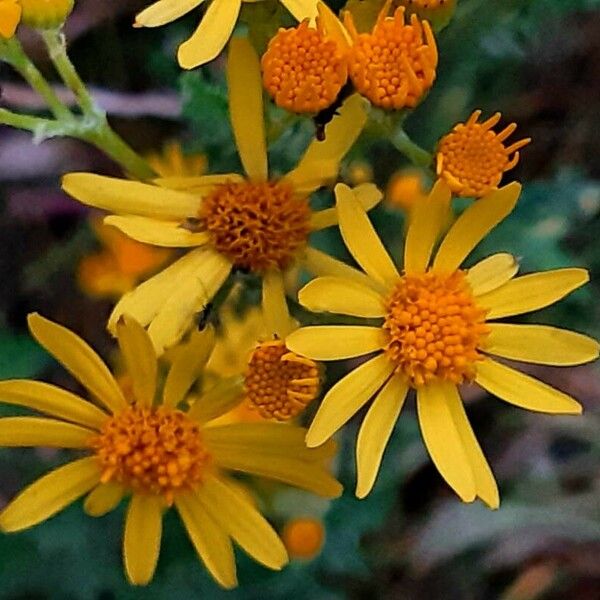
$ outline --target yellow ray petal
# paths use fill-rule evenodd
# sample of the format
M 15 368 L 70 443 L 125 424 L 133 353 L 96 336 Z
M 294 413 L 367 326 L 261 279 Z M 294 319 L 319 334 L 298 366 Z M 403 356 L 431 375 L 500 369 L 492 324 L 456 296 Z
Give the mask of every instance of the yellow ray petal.
M 357 262 L 370 277 L 383 284 L 389 284 L 398 280 L 399 276 L 398 272 L 371 223 L 366 213 L 349 187 L 343 184 L 339 184 L 335 186 L 336 203 L 339 219 L 340 231 L 346 245 Z
M 158 219 L 165 219 L 182 220 L 188 217 L 193 217 L 197 215 L 201 204 L 201 199 L 195 195 L 179 191 L 171 190 L 139 182 L 97 175 L 89 173 L 69 173 L 62 178 L 62 187 L 67 193 L 84 204 L 118 214 L 143 216 Z
M 490 359 L 486 359 L 477 363 L 476 383 L 492 394 L 505 401 L 528 410 L 553 414 L 581 414 L 583 408 L 577 401 L 566 394 L 540 381 Z
M 388 337 L 381 327 L 355 326 L 340 326 L 326 325 L 324 326 L 311 326 L 303 327 L 295 331 L 286 338 L 286 345 L 289 349 L 298 354 L 322 361 L 339 360 L 362 356 L 381 349 L 388 343 Z
M 204 423 L 212 420 L 228 412 L 240 403 L 243 399 L 243 377 L 239 375 L 220 380 L 217 384 L 204 393 L 198 400 L 196 400 L 188 412 L 189 417 Z
M 293 325 L 289 312 L 285 294 L 283 276 L 280 270 L 269 270 L 263 275 L 262 296 L 262 307 L 268 335 L 275 334 L 280 338 L 284 338 L 289 332 Z
M 441 244 L 433 263 L 433 269 L 439 272 L 451 272 L 459 268 L 462 262 L 487 234 L 511 212 L 515 206 L 521 191 L 521 186 L 515 181 L 474 202 L 468 209 L 463 212 L 450 229 Z
M 322 1 L 317 1 L 317 8 L 320 22 L 324 27 L 326 35 L 329 39 L 334 39 L 342 49 L 349 50 L 352 45 L 352 39 L 348 31 L 334 12 Z M 305 0 L 312 4 L 314 4 L 314 0 Z
M 385 316 L 386 312 L 382 295 L 371 287 L 366 286 L 354 280 L 340 277 L 325 276 L 313 279 L 299 291 L 298 297 L 300 304 L 309 310 L 315 312 L 327 312 L 367 318 L 376 318 Z
M 214 347 L 215 341 L 214 329 L 210 326 L 200 331 L 193 331 L 190 340 L 176 357 L 173 362 L 167 376 L 163 394 L 163 404 L 170 407 L 175 407 L 182 401 L 195 382 L 201 375 Z
M 175 499 L 175 504 L 189 536 L 200 558 L 216 581 L 226 589 L 231 589 L 237 586 L 236 566 L 233 548 L 229 536 L 208 514 L 194 493 L 189 492 L 178 495 Z
M 193 232 L 183 227 L 181 221 L 167 221 L 139 216 L 130 216 L 110 215 L 103 220 L 105 224 L 114 226 L 129 237 L 143 243 L 164 247 L 191 247 L 205 245 L 210 240 L 208 232 Z
M 0 515 L 0 528 L 6 532 L 12 532 L 22 530 L 35 525 L 49 518 L 86 493 L 99 482 L 101 474 L 97 459 L 93 457 L 87 457 L 69 463 L 54 470 L 42 477 L 26 488 L 6 506 Z
M 496 319 L 530 312 L 551 305 L 589 281 L 589 274 L 585 269 L 575 268 L 566 268 L 535 273 L 513 279 L 504 285 L 492 291 L 477 298 L 478 307 L 489 309 L 486 319 Z
M 123 315 L 117 323 L 117 334 L 120 350 L 132 383 L 134 397 L 140 405 L 148 407 L 152 406 L 156 390 L 157 368 L 157 361 L 153 345 L 145 329 L 134 319 L 128 315 Z
M 122 485 L 115 482 L 110 482 L 106 483 L 101 483 L 92 490 L 85 500 L 84 505 L 84 509 L 87 514 L 94 517 L 100 517 L 115 509 L 123 498 L 125 491 Z
M 472 429 L 466 414 L 463 403 L 455 385 L 446 385 L 445 397 L 457 431 L 472 469 L 475 482 L 477 495 L 492 509 L 498 509 L 500 502 L 498 488 L 494 476 Z
M 366 183 L 353 188 L 353 193 L 365 211 L 369 211 L 377 205 L 381 201 L 383 194 L 374 184 Z M 336 207 L 317 211 L 312 213 L 311 220 L 311 229 L 315 231 L 338 224 L 338 217 Z
M 264 125 L 261 72 L 259 60 L 254 48 L 248 39 L 236 37 L 231 40 L 229 47 L 227 70 L 227 80 L 228 84 L 230 113 L 236 143 L 242 164 L 249 178 L 255 181 L 266 181 L 268 177 L 268 171 L 266 141 Z
M 201 4 L 205 0 L 158 0 L 136 16 L 134 26 L 137 27 L 157 27 L 171 22 L 179 18 L 192 10 Z
M 241 5 L 241 0 L 213 0 L 209 6 L 199 26 L 189 39 L 179 46 L 177 55 L 180 66 L 185 69 L 192 69 L 207 63 L 217 57 L 223 49 L 230 38 L 236 24 Z
M 515 257 L 507 253 L 497 253 L 482 260 L 467 271 L 467 280 L 471 286 L 475 297 L 484 294 L 500 287 L 512 279 L 517 273 L 519 268 L 519 264 Z
M 214 476 L 206 479 L 197 491 L 197 496 L 205 509 L 220 527 L 229 533 L 236 543 L 253 558 L 270 569 L 279 570 L 288 562 L 287 552 L 280 538 L 271 526 L 255 507 L 241 494 L 223 479 Z
M 311 19 L 311 21 L 317 16 L 317 0 L 281 0 L 281 2 L 294 17 L 298 21 L 300 22 L 307 18 Z
M 123 543 L 123 554 L 126 573 L 130 582 L 135 585 L 145 585 L 149 583 L 154 574 L 159 555 L 162 532 L 162 501 L 160 497 L 143 494 L 134 494 L 131 500 L 127 511 Z
M 91 437 L 96 433 L 80 426 L 51 419 L 35 417 L 6 417 L 0 419 L 0 446 L 11 447 L 28 447 L 41 446 L 61 448 L 88 448 Z
M 215 174 L 192 177 L 188 176 L 186 177 L 174 176 L 157 178 L 152 180 L 155 185 L 172 189 L 185 191 L 196 194 L 203 198 L 213 190 L 215 186 L 223 183 L 240 182 L 244 180 L 243 176 L 237 173 L 227 173 L 223 174 Z
M 357 471 L 356 497 L 361 498 L 366 497 L 374 485 L 380 466 L 384 452 L 405 400 L 408 389 L 406 382 L 399 376 L 393 376 L 382 389 L 375 399 L 363 421 L 358 434 L 356 451 Z
M 89 345 L 78 336 L 66 328 L 44 318 L 35 312 L 27 316 L 29 329 L 36 340 L 50 353 L 85 387 L 105 406 L 113 412 L 125 408 L 127 403 L 119 387 L 105 364 Z
M 309 146 L 296 167 L 283 178 L 289 181 L 298 193 L 308 195 L 323 185 L 337 177 L 340 162 L 353 145 L 360 134 L 367 120 L 367 114 L 364 101 L 358 94 L 354 94 L 345 101 L 338 114 L 325 128 L 325 141 L 314 140 Z
M 190 277 L 180 283 L 178 289 L 173 290 L 148 327 L 148 333 L 158 354 L 177 342 L 189 328 L 195 315 L 206 307 L 221 287 L 229 275 L 232 265 L 224 256 L 209 248 L 197 250 L 196 265 Z
M 94 429 L 99 430 L 108 417 L 102 410 L 91 403 L 65 390 L 49 384 L 30 380 L 9 380 L 0 382 L 0 402 L 27 407 L 44 413 Z
M 577 365 L 594 360 L 599 356 L 599 345 L 597 341 L 587 336 L 575 332 L 542 325 L 525 325 L 499 324 L 489 323 L 490 333 L 485 341 L 484 352 L 519 361 L 559 366 Z
M 448 389 L 452 384 L 434 384 L 428 386 L 424 386 L 417 389 L 417 397 L 418 417 L 424 442 L 431 458 L 439 472 L 445 480 L 454 490 L 464 502 L 471 502 L 475 499 L 477 491 L 474 477 L 470 462 L 464 447 L 459 433 L 454 423 L 448 400 L 451 396 Z
M 394 367 L 385 354 L 380 354 L 364 363 L 352 371 L 335 384 L 325 396 L 317 412 L 306 437 L 306 442 L 309 447 L 319 446 L 329 438 L 353 416 L 381 387 L 392 374 Z
M 404 254 L 404 268 L 407 273 L 423 273 L 428 267 L 433 249 L 441 234 L 444 227 L 448 221 L 450 206 L 451 192 L 444 180 L 439 179 L 425 200 L 417 203 L 412 213 L 409 227 L 407 231 Z

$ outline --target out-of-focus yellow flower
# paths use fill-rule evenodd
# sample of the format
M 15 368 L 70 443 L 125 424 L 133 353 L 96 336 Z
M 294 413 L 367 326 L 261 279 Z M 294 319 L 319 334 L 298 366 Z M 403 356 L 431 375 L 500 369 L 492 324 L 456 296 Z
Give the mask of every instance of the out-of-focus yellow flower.
M 516 123 L 511 123 L 498 134 L 491 129 L 499 122 L 502 114 L 498 113 L 479 124 L 480 110 L 476 110 L 465 123 L 458 123 L 450 133 L 440 139 L 436 155 L 438 176 L 444 179 L 452 191 L 459 196 L 480 198 L 496 190 L 501 181 L 503 174 L 515 167 L 519 160 L 519 149 L 530 143 L 531 138 L 522 139 L 506 147 L 503 142 L 517 129 Z
M 436 31 L 446 26 L 452 17 L 456 9 L 456 0 L 397 0 L 398 5 L 405 7 L 408 14 L 416 14 L 419 18 L 424 19 L 430 22 Z
M 104 298 L 119 298 L 134 288 L 140 280 L 154 273 L 172 256 L 173 252 L 169 249 L 156 247 L 133 240 L 114 227 L 104 224 L 98 219 L 92 219 L 92 227 L 104 247 L 101 251 L 85 257 L 80 261 L 77 271 L 77 278 L 80 288 L 86 293 L 93 297 Z
M 206 12 L 194 34 L 178 48 L 178 59 L 180 66 L 186 69 L 192 69 L 211 61 L 219 55 L 232 35 L 243 2 L 254 2 L 258 0 L 209 0 Z M 159 0 L 136 16 L 134 26 L 141 27 L 157 27 L 173 21 L 197 8 L 205 0 Z M 317 13 L 316 5 L 318 0 L 279 0 L 299 22 L 305 19 L 313 19 Z
M 271 333 L 281 336 L 279 329 L 288 327 L 279 308 L 284 275 L 300 265 L 312 272 L 329 272 L 347 267 L 309 246 L 311 232 L 337 224 L 337 215 L 334 208 L 313 212 L 309 202 L 310 193 L 337 177 L 341 160 L 359 135 L 366 121 L 364 102 L 357 94 L 347 99 L 337 116 L 326 126 L 326 140 L 312 142 L 294 170 L 281 177 L 269 179 L 263 112 L 262 89 L 258 57 L 247 39 L 235 38 L 230 43 L 228 74 L 230 111 L 236 142 L 246 176 L 234 173 L 196 177 L 172 177 L 155 180 L 154 185 L 83 173 L 67 174 L 63 180 L 63 188 L 80 202 L 116 213 L 104 220 L 136 240 L 158 246 L 189 249 L 183 257 L 121 299 L 112 313 L 108 326 L 112 333 L 121 314 L 129 314 L 146 326 L 158 352 L 175 344 L 189 328 L 195 315 L 208 304 L 234 269 L 250 271 L 262 278 L 265 313 L 272 319 Z M 357 193 L 368 210 L 379 202 L 381 194 L 373 184 L 357 187 Z
M 150 153 L 145 159 L 157 175 L 164 178 L 169 177 L 193 177 L 203 175 L 207 169 L 207 160 L 205 155 L 201 154 L 195 154 L 185 155 L 180 143 L 176 141 L 170 141 L 164 145 L 161 152 Z
M 323 546 L 325 539 L 325 528 L 323 523 L 320 519 L 312 517 L 301 517 L 292 519 L 285 523 L 281 536 L 290 558 L 294 559 L 309 560 L 315 558 L 320 552 Z
M 125 571 L 131 583 L 144 586 L 152 579 L 159 556 L 164 510 L 174 505 L 201 560 L 219 584 L 230 589 L 237 584 L 232 540 L 263 565 L 278 571 L 288 561 L 287 553 L 278 535 L 226 472 L 231 470 L 266 477 L 329 497 L 340 495 L 341 487 L 325 468 L 335 450 L 334 444 L 314 451 L 304 446 L 305 429 L 262 422 L 210 427 L 206 424 L 223 413 L 229 406 L 222 394 L 209 389 L 187 410 L 179 409 L 210 355 L 214 335 L 210 328 L 196 334 L 188 352 L 181 353 L 172 364 L 161 392 L 157 393 L 157 364 L 154 348 L 144 328 L 126 316 L 118 322 L 117 337 L 132 382 L 133 398 L 126 397 L 102 360 L 82 339 L 67 329 L 35 314 L 29 316 L 31 334 L 90 392 L 93 402 L 49 384 L 28 380 L 0 381 L 0 401 L 30 408 L 51 417 L 18 416 L 0 418 L 0 445 L 12 447 L 41 446 L 79 449 L 88 455 L 58 468 L 34 482 L 9 503 L 0 514 L 0 528 L 6 532 L 16 532 L 41 523 L 87 493 L 84 508 L 91 516 L 101 516 L 113 510 L 125 496 L 131 495 L 124 528 L 123 549 Z
M 498 323 L 494 321 L 548 307 L 587 282 L 590 277 L 585 269 L 567 268 L 515 277 L 519 265 L 512 255 L 504 253 L 494 254 L 466 270 L 460 266 L 480 241 L 515 208 L 521 186 L 513 182 L 473 204 L 456 219 L 437 248 L 438 239 L 445 228 L 451 192 L 444 180 L 438 180 L 427 200 L 418 204 L 406 234 L 403 269 L 398 271 L 350 188 L 340 183 L 336 188 L 341 235 L 357 263 L 365 270 L 363 284 L 355 278 L 325 277 L 314 279 L 299 292 L 299 301 L 307 309 L 381 320 L 379 325 L 301 327 L 286 338 L 287 348 L 315 360 L 341 360 L 375 354 L 335 384 L 324 398 L 306 437 L 307 446 L 316 447 L 328 439 L 375 396 L 359 431 L 357 445 L 357 496 L 364 497 L 372 490 L 386 445 L 410 388 L 416 389 L 418 416 L 424 442 L 437 469 L 465 503 L 480 498 L 493 509 L 500 505 L 496 481 L 472 430 L 457 388 L 464 382 L 474 382 L 498 398 L 530 410 L 558 414 L 579 414 L 582 407 L 573 398 L 492 358 L 496 356 L 524 362 L 561 366 L 581 364 L 598 358 L 599 343 L 588 337 L 571 331 L 539 325 Z
M 48 29 L 57 27 L 63 23 L 70 14 L 73 8 L 74 0 L 19 0 L 22 10 L 21 21 L 28 26 L 40 29 Z
M 417 169 L 408 168 L 398 171 L 392 175 L 386 190 L 385 199 L 389 205 L 401 209 L 409 214 L 417 204 L 424 201 L 428 195 L 424 184 L 423 173 Z
M 353 160 L 348 166 L 345 173 L 346 180 L 353 186 L 357 186 L 363 184 L 373 182 L 373 169 L 370 163 L 363 160 Z
M 21 19 L 22 9 L 18 0 L 0 0 L 0 36 L 5 39 L 9 39 L 13 37 L 17 27 Z

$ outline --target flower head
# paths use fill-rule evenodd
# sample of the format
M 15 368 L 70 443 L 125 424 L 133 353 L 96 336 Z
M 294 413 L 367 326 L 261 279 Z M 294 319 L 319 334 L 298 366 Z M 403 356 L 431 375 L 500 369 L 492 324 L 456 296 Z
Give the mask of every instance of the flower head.
M 22 7 L 18 0 L 0 0 L 0 37 L 7 39 L 12 38 L 21 19 L 22 11 Z
M 523 314 L 551 305 L 588 281 L 588 274 L 584 269 L 568 268 L 516 277 L 519 263 L 507 253 L 494 254 L 468 269 L 460 265 L 485 235 L 514 209 L 521 187 L 513 182 L 473 204 L 453 222 L 432 259 L 433 250 L 447 225 L 451 191 L 441 179 L 424 202 L 418 203 L 406 234 L 403 271 L 397 269 L 349 187 L 339 184 L 336 189 L 340 227 L 345 243 L 364 273 L 355 271 L 344 277 L 321 277 L 310 282 L 299 293 L 300 302 L 308 309 L 381 320 L 379 325 L 303 327 L 286 337 L 287 348 L 315 360 L 341 360 L 377 353 L 335 384 L 324 398 L 307 435 L 307 444 L 314 448 L 332 436 L 352 415 L 375 396 L 359 432 L 357 446 L 357 495 L 364 498 L 373 486 L 386 445 L 410 387 L 416 390 L 418 415 L 425 444 L 439 472 L 463 500 L 469 502 L 479 497 L 493 509 L 500 504 L 496 483 L 468 421 L 458 390 L 459 383 L 474 382 L 502 400 L 530 410 L 560 414 L 578 414 L 582 407 L 568 395 L 495 360 L 494 356 L 547 365 L 574 365 L 597 359 L 599 346 L 594 339 L 566 330 L 538 325 L 496 323 L 498 319 Z
M 0 401 L 37 410 L 49 417 L 8 417 L 0 419 L 0 444 L 6 446 L 47 446 L 79 449 L 88 454 L 47 474 L 20 493 L 0 514 L 0 528 L 11 533 L 40 523 L 87 493 L 84 508 L 89 515 L 102 516 L 117 506 L 124 496 L 132 496 L 127 511 L 123 544 L 125 570 L 130 581 L 140 586 L 151 581 L 159 556 L 163 511 L 174 505 L 199 556 L 218 583 L 227 588 L 237 585 L 232 540 L 268 568 L 279 569 L 288 561 L 285 548 L 272 528 L 226 472 L 231 470 L 264 476 L 330 497 L 340 494 L 340 486 L 324 468 L 334 448 L 311 450 L 304 446 L 304 429 L 267 423 L 219 425 L 210 422 L 231 408 L 231 393 L 224 386 L 208 390 L 186 410 L 188 392 L 201 373 L 211 352 L 214 334 L 208 329 L 195 333 L 186 350 L 177 355 L 168 373 L 161 394 L 157 389 L 157 362 L 152 344 L 145 330 L 127 315 L 119 320 L 117 328 L 118 340 L 131 380 L 132 398 L 125 395 L 100 358 L 81 338 L 64 328 L 35 314 L 29 317 L 30 330 L 39 343 L 58 359 L 89 392 L 95 403 L 51 385 L 29 380 L 0 381 Z
M 73 8 L 74 0 L 19 0 L 22 10 L 21 21 L 25 24 L 29 26 L 41 29 L 55 28 L 62 24 L 70 14 Z
M 323 523 L 320 519 L 312 517 L 297 517 L 286 522 L 282 532 L 282 539 L 285 545 L 289 555 L 293 559 L 310 560 L 316 557 L 322 549 L 325 539 L 325 528 Z
M 516 129 L 516 123 L 511 123 L 498 134 L 491 129 L 499 122 L 501 115 L 497 113 L 484 122 L 478 122 L 482 111 L 476 110 L 466 122 L 457 124 L 450 133 L 441 138 L 437 151 L 437 175 L 444 179 L 452 191 L 459 196 L 480 198 L 497 189 L 504 173 L 515 167 L 519 160 L 519 149 L 530 143 L 531 139 L 525 138 L 505 147 L 504 142 Z
M 282 276 L 302 264 L 314 272 L 336 268 L 337 262 L 310 248 L 309 233 L 336 224 L 335 208 L 313 212 L 308 202 L 312 192 L 337 176 L 341 160 L 361 131 L 367 117 L 362 100 L 357 94 L 346 100 L 338 115 L 326 126 L 326 141 L 311 143 L 295 169 L 280 178 L 270 178 L 268 170 L 259 61 L 250 43 L 241 37 L 230 42 L 228 69 L 230 113 L 237 146 L 245 174 L 232 173 L 197 177 L 172 177 L 157 179 L 153 185 L 82 173 L 68 174 L 63 179 L 63 188 L 80 202 L 117 213 L 104 219 L 135 240 L 153 245 L 189 249 L 184 256 L 122 298 L 111 315 L 108 328 L 114 333 L 120 315 L 129 314 L 147 327 L 158 352 L 176 343 L 190 326 L 194 317 L 214 296 L 233 270 L 249 271 L 263 280 L 263 302 L 267 305 L 283 286 Z M 358 193 L 367 208 L 374 206 L 382 196 L 373 184 L 358 187 Z
M 455 11 L 456 7 L 456 0 L 398 0 L 398 4 L 405 7 L 409 14 L 416 14 L 419 18 L 424 19 L 430 22 L 436 31 L 447 25 Z
M 399 208 L 409 213 L 420 203 L 424 201 L 427 197 L 427 193 L 425 189 L 422 172 L 416 169 L 403 169 L 395 173 L 391 178 L 388 184 L 385 197 L 388 204 L 394 207 Z
M 171 141 L 166 143 L 160 152 L 155 152 L 148 155 L 146 159 L 153 171 L 163 178 L 172 177 L 193 177 L 203 175 L 207 169 L 207 159 L 205 155 L 201 154 L 192 154 L 188 155 L 184 154 L 181 144 L 176 141 Z

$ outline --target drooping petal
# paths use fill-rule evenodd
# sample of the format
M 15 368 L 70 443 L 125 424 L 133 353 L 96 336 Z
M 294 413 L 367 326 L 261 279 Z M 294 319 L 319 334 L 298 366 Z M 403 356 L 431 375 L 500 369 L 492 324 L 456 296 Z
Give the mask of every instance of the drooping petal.
M 193 194 L 167 189 L 144 183 L 88 173 L 69 173 L 62 178 L 62 188 L 71 196 L 84 204 L 118 214 L 129 215 L 136 215 L 155 219 L 176 220 L 180 221 L 188 217 L 197 216 L 202 199 Z
M 436 183 L 430 193 L 425 200 L 417 203 L 411 215 L 410 225 L 407 231 L 404 254 L 404 268 L 407 273 L 424 273 L 429 264 L 433 249 L 441 234 L 444 227 L 448 221 L 450 206 L 451 192 L 444 180 L 440 179 Z
M 472 502 L 476 497 L 477 490 L 472 468 L 459 433 L 454 422 L 449 403 L 453 397 L 452 384 L 431 384 L 417 389 L 417 399 L 418 417 L 424 442 L 431 458 L 439 472 L 445 480 L 454 490 L 464 502 Z
M 109 416 L 90 402 L 84 400 L 72 393 L 47 383 L 28 380 L 7 380 L 0 382 L 0 402 L 27 407 L 43 413 L 82 425 L 96 430 L 100 429 Z
M 268 334 L 275 334 L 280 338 L 284 338 L 291 329 L 293 324 L 290 316 L 286 299 L 282 272 L 278 270 L 270 270 L 263 274 L 262 297 L 262 307 L 266 326 Z
M 585 269 L 575 268 L 564 268 L 555 270 L 535 273 L 515 278 L 498 288 L 477 298 L 478 307 L 489 309 L 486 319 L 495 319 L 527 313 L 553 304 L 589 281 L 589 274 Z
M 175 408 L 184 398 L 194 383 L 201 375 L 214 347 L 215 341 L 214 329 L 209 326 L 202 330 L 193 332 L 189 341 L 176 356 L 167 375 L 163 393 L 163 405 Z
M 452 272 L 459 268 L 462 262 L 487 234 L 511 212 L 515 206 L 521 191 L 521 185 L 515 181 L 474 202 L 468 209 L 463 212 L 450 229 L 441 244 L 433 263 L 433 270 L 440 272 Z
M 117 323 L 117 334 L 119 347 L 132 383 L 134 397 L 140 405 L 148 407 L 152 406 L 156 390 L 157 370 L 157 360 L 153 345 L 145 329 L 134 319 L 128 315 L 123 315 Z
M 298 292 L 298 301 L 306 308 L 314 312 L 327 312 L 367 318 L 376 318 L 383 317 L 386 313 L 383 296 L 372 288 L 351 279 L 339 277 L 326 276 L 313 279 Z
M 189 536 L 200 558 L 216 581 L 226 589 L 233 589 L 237 584 L 235 558 L 231 541 L 228 533 L 210 517 L 194 492 L 178 494 L 175 499 L 175 504 Z
M 201 397 L 197 399 L 187 413 L 189 417 L 204 423 L 217 418 L 230 411 L 243 400 L 243 378 L 240 374 L 232 377 L 222 379 L 210 389 L 203 393 Z
M 0 515 L 0 528 L 6 532 L 12 532 L 22 530 L 35 525 L 49 518 L 86 493 L 99 483 L 101 474 L 97 459 L 93 457 L 87 457 L 69 463 L 54 470 L 42 477 L 26 488 L 6 506 Z
M 474 296 L 482 295 L 500 287 L 512 279 L 517 273 L 519 268 L 519 264 L 515 257 L 507 253 L 497 253 L 482 260 L 468 270 L 467 275 L 467 280 L 471 286 Z
M 122 392 L 106 365 L 90 346 L 78 336 L 66 328 L 44 318 L 36 312 L 28 315 L 29 328 L 34 338 L 51 354 L 86 388 L 105 406 L 113 412 L 125 408 L 127 404 Z
M 394 367 L 385 354 L 381 354 L 364 363 L 337 382 L 329 391 L 324 398 L 309 429 L 306 439 L 306 444 L 310 447 L 318 446 L 327 440 L 355 414 L 381 387 L 392 374 Z
M 317 15 L 317 0 L 281 0 L 281 2 L 294 17 L 297 21 L 301 22 L 308 17 L 312 21 Z
M 213 0 L 209 6 L 199 26 L 188 40 L 179 46 L 177 55 L 179 64 L 183 69 L 192 69 L 207 63 L 217 57 L 221 52 L 230 38 L 235 27 L 241 6 L 241 0 Z
M 500 501 L 498 489 L 494 476 L 471 427 L 456 386 L 446 386 L 446 400 L 457 431 L 472 469 L 475 482 L 477 495 L 492 509 L 498 509 Z
M 384 452 L 397 420 L 405 400 L 408 389 L 406 382 L 400 376 L 393 376 L 382 389 L 374 400 L 363 421 L 358 434 L 356 451 L 357 471 L 356 497 L 361 498 L 366 497 L 374 485 L 380 466 Z
M 219 477 L 207 477 L 197 491 L 197 497 L 205 509 L 220 527 L 229 533 L 234 540 L 246 552 L 256 560 L 271 569 L 280 570 L 288 561 L 287 552 L 280 538 L 271 526 L 256 508 L 241 494 L 224 479 Z
M 209 232 L 193 232 L 183 227 L 181 221 L 167 221 L 141 216 L 130 216 L 112 215 L 104 218 L 104 223 L 115 227 L 132 239 L 144 243 L 164 247 L 187 247 L 202 246 L 209 241 Z
M 0 419 L 0 446 L 11 447 L 31 447 L 40 446 L 62 448 L 87 448 L 94 432 L 86 428 L 73 424 L 46 418 L 32 417 L 5 417 Z
M 492 394 L 505 401 L 528 410 L 553 414 L 581 414 L 583 408 L 577 401 L 566 394 L 538 380 L 490 359 L 486 359 L 477 363 L 476 383 Z
M 158 0 L 136 16 L 134 26 L 137 27 L 157 27 L 171 22 L 179 18 L 192 10 L 201 4 L 205 0 Z
M 229 94 L 229 107 L 231 120 L 239 156 L 246 172 L 250 179 L 256 181 L 266 181 L 268 177 L 268 166 L 263 111 L 262 86 L 260 64 L 257 54 L 249 40 L 245 38 L 233 38 L 229 45 L 227 69 L 227 78 Z
M 362 356 L 381 349 L 389 342 L 385 331 L 379 327 L 357 326 L 343 326 L 326 325 L 324 326 L 311 326 L 303 327 L 295 331 L 286 338 L 286 344 L 287 348 L 298 354 L 320 361 L 339 360 Z
M 399 274 L 364 210 L 349 187 L 343 184 L 339 184 L 335 186 L 336 203 L 339 220 L 340 232 L 348 249 L 357 262 L 370 277 L 385 285 L 395 281 L 399 279 Z
M 100 517 L 115 509 L 121 501 L 125 493 L 123 486 L 115 482 L 110 482 L 106 483 L 101 483 L 92 490 L 85 500 L 84 505 L 84 509 L 87 514 L 94 517 Z
M 597 341 L 587 336 L 572 331 L 541 325 L 509 324 L 501 324 L 489 323 L 490 333 L 485 339 L 484 352 L 519 361 L 559 366 L 570 366 L 589 362 L 598 358 L 600 346 Z
M 134 494 L 131 500 L 127 511 L 123 542 L 123 555 L 126 574 L 130 582 L 135 585 L 145 585 L 150 582 L 154 574 L 159 555 L 162 532 L 162 498 L 147 494 Z

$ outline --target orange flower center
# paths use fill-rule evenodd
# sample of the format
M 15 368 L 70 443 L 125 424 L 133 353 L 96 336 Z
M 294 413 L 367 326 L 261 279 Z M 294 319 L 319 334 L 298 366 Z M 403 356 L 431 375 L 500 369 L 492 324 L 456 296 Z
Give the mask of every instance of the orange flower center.
M 445 179 L 452 191 L 460 196 L 479 198 L 496 189 L 501 180 L 503 173 L 513 168 L 519 162 L 519 154 L 518 150 L 530 142 L 530 138 L 524 139 L 506 147 L 503 142 L 516 130 L 516 124 L 512 123 L 499 133 L 492 130 L 500 119 L 500 112 L 483 123 L 477 122 L 482 111 L 475 111 L 466 123 L 458 123 L 452 131 L 440 140 L 437 152 L 437 174 Z
M 323 545 L 325 536 L 324 524 L 317 518 L 303 517 L 290 520 L 285 525 L 282 534 L 282 539 L 291 558 L 308 559 L 314 558 L 320 551 Z
M 386 301 L 387 314 L 383 327 L 389 334 L 389 341 L 385 349 L 386 354 L 397 365 L 396 372 L 405 375 L 412 385 L 419 386 L 437 379 L 458 384 L 472 379 L 475 374 L 475 362 L 482 359 L 478 349 L 489 330 L 485 323 L 485 311 L 477 306 L 463 271 L 457 271 L 448 276 L 430 272 L 420 275 L 406 275 L 402 277 Z
M 172 503 L 174 496 L 178 491 L 191 488 L 201 482 L 210 457 L 202 441 L 199 425 L 181 411 L 164 407 L 146 408 L 133 405 L 125 410 L 111 417 L 102 428 L 101 432 L 90 441 L 101 464 L 102 472 L 101 482 L 115 481 L 139 493 L 163 495 L 168 503 Z
M 289 266 L 297 252 L 305 245 L 310 231 L 310 210 L 308 199 L 296 197 L 290 185 L 283 182 L 254 182 L 246 181 L 218 185 L 203 201 L 199 216 L 210 236 L 215 249 L 229 258 L 236 267 L 261 272 L 273 267 L 282 269 Z
M 312 401 L 316 398 L 320 390 L 320 377 L 319 366 L 314 361 L 299 356 L 287 349 L 283 341 L 275 340 L 261 343 L 256 347 L 251 356 L 245 378 L 245 393 L 250 406 L 257 410 L 262 417 L 284 421 L 291 419 L 300 413 Z
M 308 20 L 303 21 L 296 28 L 282 29 L 270 40 L 267 50 L 261 60 L 264 86 L 278 106 L 297 113 L 317 113 L 333 104 L 348 77 L 347 59 L 344 52 L 334 40 L 325 35 L 319 19 L 317 19 L 317 28 L 309 27 Z
M 413 14 L 407 24 L 405 17 L 405 8 L 397 8 L 392 18 L 387 16 L 389 3 L 385 4 L 371 33 L 357 33 L 350 13 L 346 12 L 346 24 L 355 42 L 350 50 L 349 67 L 350 77 L 357 90 L 375 105 L 387 109 L 399 109 L 416 106 L 425 93 L 432 85 L 435 79 L 438 58 L 436 44 L 430 25 Z

